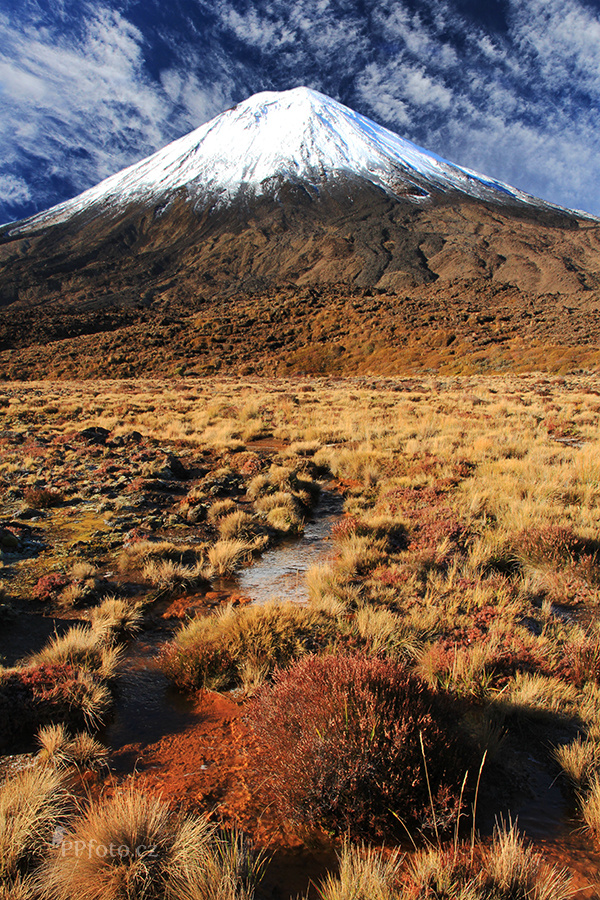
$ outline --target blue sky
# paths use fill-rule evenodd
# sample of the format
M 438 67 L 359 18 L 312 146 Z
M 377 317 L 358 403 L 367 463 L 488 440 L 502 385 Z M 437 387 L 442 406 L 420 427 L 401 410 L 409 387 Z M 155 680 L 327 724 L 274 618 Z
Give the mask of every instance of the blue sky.
M 282 90 L 303 84 L 327 94 L 444 157 L 556 203 L 600 215 L 600 3 L 587 0 L 304 0 L 102 0 L 0 0 L 0 222 L 15 220 L 69 198 L 187 132 L 259 90 Z

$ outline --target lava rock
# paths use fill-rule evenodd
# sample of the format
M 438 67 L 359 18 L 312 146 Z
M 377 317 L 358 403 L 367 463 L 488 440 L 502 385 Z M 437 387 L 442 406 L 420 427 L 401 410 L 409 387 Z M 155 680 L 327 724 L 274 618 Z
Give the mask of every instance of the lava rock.
M 92 444 L 105 445 L 110 433 L 108 430 L 100 426 L 92 426 L 85 429 L 79 433 L 79 437 Z

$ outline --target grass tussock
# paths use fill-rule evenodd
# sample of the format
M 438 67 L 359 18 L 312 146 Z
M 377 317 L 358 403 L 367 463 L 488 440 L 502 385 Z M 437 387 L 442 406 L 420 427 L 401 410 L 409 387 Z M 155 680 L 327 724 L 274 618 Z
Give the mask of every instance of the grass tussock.
M 440 897 L 453 897 L 459 900 L 567 900 L 571 895 L 571 882 L 565 871 L 549 865 L 532 848 L 527 846 L 514 825 L 510 824 L 496 828 L 491 847 L 479 846 L 474 849 L 461 844 L 445 849 L 431 848 L 416 855 L 410 863 L 407 880 L 401 892 L 390 895 L 399 900 L 436 900 Z
M 206 818 L 178 815 L 160 800 L 129 787 L 120 790 L 111 798 L 92 805 L 80 818 L 73 822 L 60 847 L 45 863 L 40 874 L 45 900 L 71 900 L 76 897 L 86 900 L 247 900 L 252 900 L 255 884 L 260 874 L 260 861 L 251 855 L 241 838 L 220 836 Z
M 50 768 L 41 767 L 22 770 L 0 784 L 0 882 L 11 896 L 10 889 L 34 870 L 43 858 L 52 839 L 54 831 L 64 818 L 66 797 L 63 776 Z M 25 890 L 22 883 L 18 890 Z
M 329 874 L 319 887 L 320 900 L 400 900 L 401 892 L 401 880 L 403 856 L 397 850 L 386 856 L 369 847 L 355 846 L 346 841 L 339 855 L 339 869 L 337 875 Z
M 40 746 L 38 757 L 42 762 L 47 763 L 57 769 L 65 769 L 72 766 L 83 769 L 91 769 L 107 763 L 108 751 L 103 745 L 87 732 L 81 732 L 72 737 L 63 724 L 56 724 L 43 727 L 38 732 L 37 739 Z
M 111 629 L 103 621 L 98 621 L 96 628 L 80 625 L 73 626 L 63 635 L 52 638 L 45 647 L 28 659 L 30 666 L 43 666 L 68 665 L 97 673 L 104 680 L 109 679 L 114 673 L 121 656 L 121 648 L 112 645 Z
M 135 633 L 140 630 L 143 618 L 143 614 L 138 603 L 112 596 L 107 598 L 90 612 L 90 620 L 92 629 L 98 633 L 108 632 L 115 640 Z
M 222 539 L 218 541 L 207 552 L 208 565 L 206 571 L 207 577 L 225 576 L 233 573 L 237 567 L 250 558 L 253 550 L 253 545 L 245 540 L 233 538 L 235 539 Z
M 214 615 L 195 619 L 179 631 L 164 657 L 164 670 L 179 686 L 191 689 L 204 687 L 214 689 L 237 686 L 254 681 L 256 672 L 262 673 L 262 679 L 272 672 L 276 666 L 283 666 L 304 654 L 321 650 L 335 639 L 337 623 L 321 610 L 272 601 L 265 604 L 238 608 L 230 607 Z

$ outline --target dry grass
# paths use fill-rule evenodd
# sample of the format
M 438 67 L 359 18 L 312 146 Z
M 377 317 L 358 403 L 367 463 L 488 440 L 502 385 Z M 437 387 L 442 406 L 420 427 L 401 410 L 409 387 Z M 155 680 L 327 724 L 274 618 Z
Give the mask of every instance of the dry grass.
M 64 663 L 95 672 L 103 679 L 108 679 L 113 675 L 118 664 L 121 654 L 120 648 L 112 645 L 111 640 L 111 631 L 101 623 L 97 627 L 90 627 L 83 625 L 72 626 L 63 636 L 55 636 L 42 650 L 30 657 L 28 661 L 29 665 L 52 665 Z
M 0 784 L 0 881 L 7 889 L 22 876 L 26 876 L 42 859 L 52 838 L 55 829 L 64 817 L 65 796 L 63 777 L 53 769 L 41 767 L 23 770 Z
M 329 874 L 319 887 L 320 900 L 400 900 L 402 895 L 401 884 L 401 866 L 403 858 L 398 850 L 385 856 L 371 848 L 360 846 L 354 846 L 346 842 L 339 855 L 339 870 L 337 875 Z
M 160 589 L 173 590 L 178 587 L 183 586 L 190 588 L 198 586 L 207 580 L 207 573 L 203 563 L 198 562 L 192 566 L 174 562 L 168 559 L 157 561 L 152 559 L 145 564 L 142 573 L 144 578 L 154 586 Z
M 71 900 L 75 897 L 85 900 L 252 900 L 254 882 L 260 873 L 260 862 L 252 858 L 241 839 L 220 837 L 207 819 L 200 817 L 180 816 L 170 811 L 168 806 L 156 798 L 146 796 L 131 786 L 120 790 L 110 799 L 91 806 L 86 813 L 73 823 L 61 846 L 46 863 L 41 874 L 44 900 Z
M 107 632 L 114 637 L 119 637 L 137 632 L 141 628 L 143 614 L 138 603 L 112 596 L 106 598 L 102 603 L 91 611 L 90 618 L 93 629 L 101 633 Z
M 214 615 L 195 619 L 178 632 L 165 657 L 165 667 L 168 675 L 184 687 L 208 687 L 215 689 L 242 684 L 248 689 L 262 681 L 278 666 L 284 665 L 306 653 L 324 649 L 336 636 L 338 624 L 323 611 L 312 607 L 305 608 L 286 603 L 272 601 L 264 604 L 238 608 L 230 607 Z
M 542 857 L 525 844 L 515 826 L 511 823 L 496 828 L 491 847 L 479 846 L 476 858 L 468 846 L 460 845 L 445 850 L 432 848 L 417 855 L 410 863 L 408 883 L 402 895 L 403 900 L 433 900 L 440 897 L 452 897 L 458 900 L 567 900 L 571 895 L 571 884 L 566 872 L 546 864 Z
M 95 768 L 107 762 L 108 752 L 106 748 L 94 738 L 86 732 L 80 732 L 72 738 L 63 725 L 50 725 L 38 730 L 38 742 L 41 748 L 38 754 L 40 760 L 49 764 L 58 769 L 74 766 L 87 769 Z
M 477 703 L 486 730 L 502 729 L 508 754 L 514 737 L 532 742 L 536 752 L 562 739 L 551 730 L 568 719 L 588 737 L 557 750 L 568 779 L 587 792 L 596 772 L 594 723 L 599 719 L 597 634 L 574 621 L 592 619 L 600 601 L 600 558 L 595 548 L 600 528 L 600 436 L 597 375 L 580 374 L 558 379 L 543 375 L 450 378 L 427 374 L 412 379 L 292 380 L 221 379 L 21 385 L 2 385 L 9 401 L 2 409 L 6 433 L 22 434 L 28 446 L 8 446 L 0 467 L 2 487 L 35 487 L 43 460 L 32 437 L 38 428 L 69 445 L 70 434 L 89 425 L 105 425 L 118 437 L 134 430 L 162 444 L 172 438 L 185 442 L 183 454 L 224 469 L 188 483 L 188 497 L 211 503 L 211 478 L 234 474 L 244 479 L 234 499 L 213 501 L 208 524 L 194 524 L 199 543 L 179 542 L 182 503 L 168 500 L 155 540 L 134 542 L 123 551 L 122 570 L 139 583 L 145 566 L 154 584 L 186 588 L 196 578 L 230 573 L 258 548 L 244 499 L 254 501 L 251 518 L 265 532 L 296 530 L 314 495 L 310 478 L 343 478 L 347 513 L 362 526 L 333 544 L 339 556 L 308 575 L 312 614 L 324 616 L 338 639 L 375 654 L 402 655 L 441 692 L 460 694 L 465 705 Z M 270 673 L 261 660 L 244 651 L 234 662 L 235 681 L 251 691 Z M 258 433 L 271 435 L 281 449 L 219 456 L 219 448 L 235 447 Z M 73 649 L 54 647 L 54 655 L 86 659 L 85 639 L 72 634 Z M 72 573 L 79 593 L 94 573 L 83 566 Z M 136 476 L 160 471 L 160 459 L 139 464 Z M 21 589 L 9 570 L 5 576 L 11 596 Z M 215 633 L 204 649 L 224 646 Z M 80 464 L 72 450 L 65 450 L 68 465 Z M 48 522 L 63 511 L 51 507 Z M 209 549 L 217 526 L 220 539 Z
M 591 778 L 588 791 L 579 795 L 579 803 L 586 830 L 591 834 L 596 841 L 600 840 L 600 777 L 595 773 Z
M 222 576 L 230 574 L 240 565 L 244 562 L 249 560 L 253 549 L 252 545 L 245 540 L 237 539 L 223 539 L 218 541 L 209 549 L 207 554 L 208 564 L 206 571 L 207 577 Z
M 248 539 L 253 537 L 257 530 L 257 526 L 253 517 L 240 509 L 227 515 L 220 519 L 218 528 L 221 539 Z

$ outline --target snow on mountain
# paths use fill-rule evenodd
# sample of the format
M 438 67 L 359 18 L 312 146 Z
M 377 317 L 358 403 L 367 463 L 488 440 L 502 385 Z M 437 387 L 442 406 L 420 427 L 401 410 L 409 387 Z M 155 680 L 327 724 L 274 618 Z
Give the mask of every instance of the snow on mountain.
M 88 210 L 93 214 L 117 212 L 131 202 L 154 204 L 168 201 L 176 190 L 184 189 L 193 201 L 210 197 L 212 203 L 226 204 L 242 192 L 258 194 L 277 189 L 277 179 L 300 181 L 316 188 L 341 176 L 361 177 L 395 195 L 404 197 L 416 203 L 424 202 L 431 192 L 457 191 L 472 197 L 495 202 L 519 202 L 544 207 L 551 206 L 516 189 L 453 164 L 421 148 L 328 97 L 303 86 L 283 92 L 263 92 L 253 96 L 138 163 L 110 177 L 76 197 L 6 229 L 12 237 L 66 221 L 74 215 Z

